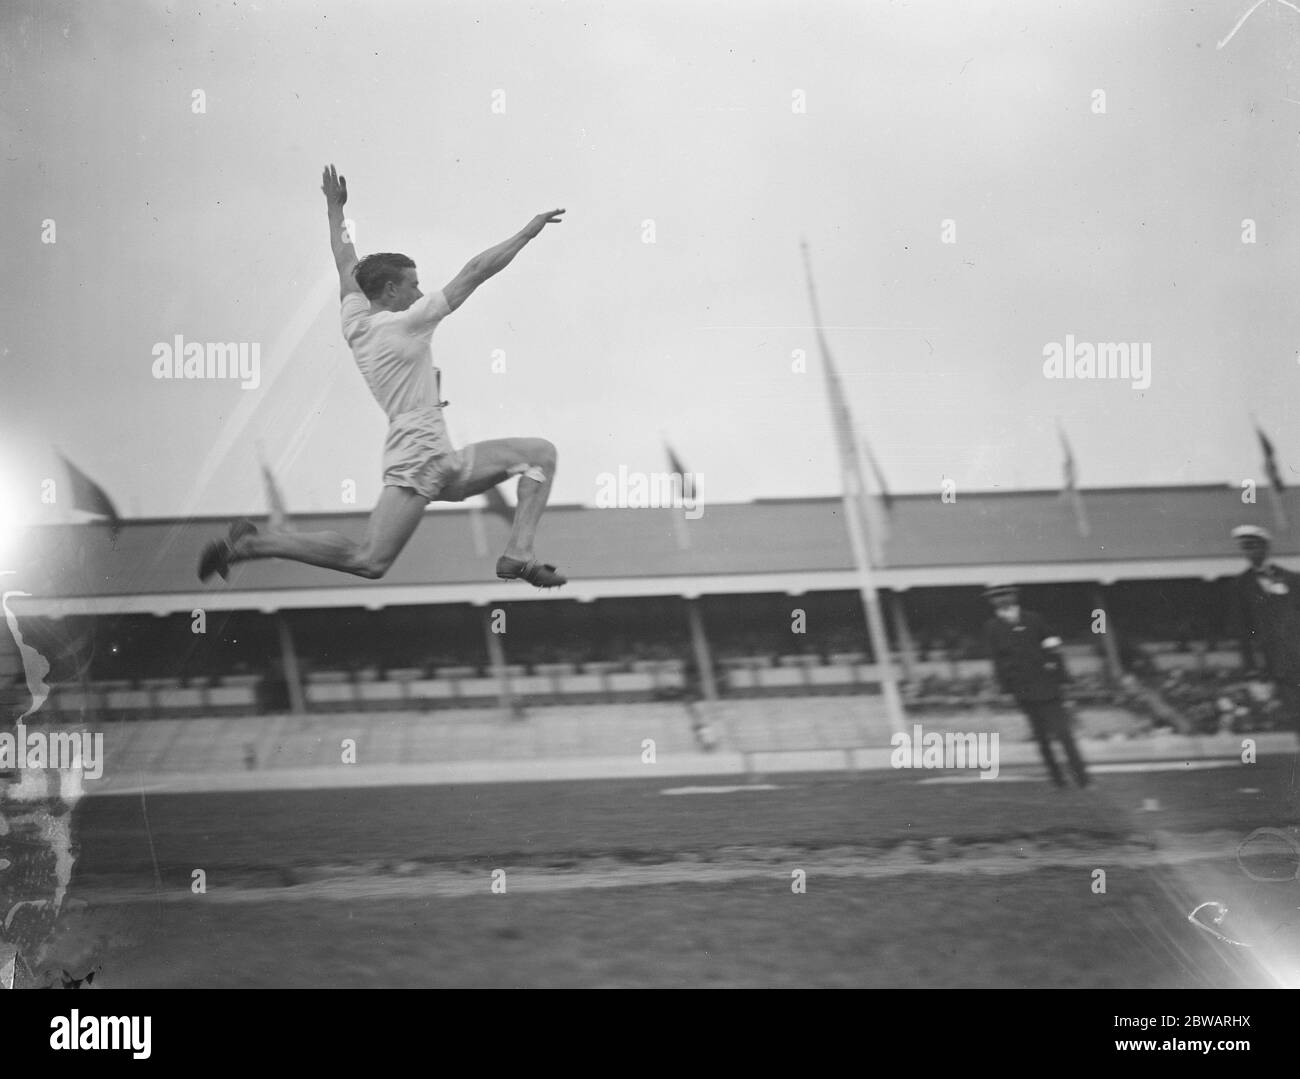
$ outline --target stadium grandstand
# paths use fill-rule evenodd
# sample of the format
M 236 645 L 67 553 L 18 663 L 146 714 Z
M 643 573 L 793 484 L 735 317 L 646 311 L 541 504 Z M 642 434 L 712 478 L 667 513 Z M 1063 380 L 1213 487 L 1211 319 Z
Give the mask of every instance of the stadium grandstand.
M 194 577 L 195 552 L 224 521 L 130 520 L 113 540 L 104 524 L 38 525 L 23 536 L 11 603 L 27 637 L 51 662 L 49 713 L 132 717 L 455 708 L 877 692 L 880 672 L 871 653 L 840 499 L 812 498 L 715 505 L 683 529 L 679 510 L 552 507 L 544 526 L 547 548 L 564 551 L 574 582 L 550 595 L 489 578 L 490 554 L 504 543 L 506 524 L 476 508 L 432 512 L 385 579 L 370 582 L 282 561 L 241 565 L 228 584 L 206 589 Z M 911 706 L 995 698 L 980 632 L 989 611 L 979 592 L 994 580 L 1024 585 L 1024 605 L 1042 612 L 1064 637 L 1077 693 L 1114 697 L 1126 674 L 1224 682 L 1240 664 L 1226 580 L 1244 567 L 1227 535 L 1236 524 L 1273 522 L 1231 485 L 1089 490 L 1090 535 L 1082 537 L 1058 491 L 962 493 L 951 503 L 931 494 L 892 497 L 884 566 L 876 572 L 900 678 Z M 295 527 L 359 533 L 363 514 L 299 516 Z M 1281 533 L 1275 551 L 1283 559 L 1300 553 L 1294 537 Z M 18 682 L 22 665 L 10 654 L 1 673 Z M 1097 609 L 1106 610 L 1108 634 L 1093 632 Z

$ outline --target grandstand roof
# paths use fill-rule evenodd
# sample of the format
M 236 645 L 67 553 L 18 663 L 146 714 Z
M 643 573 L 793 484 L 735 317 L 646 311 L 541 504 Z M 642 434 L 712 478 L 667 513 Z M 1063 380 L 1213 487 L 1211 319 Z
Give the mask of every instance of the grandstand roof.
M 518 582 L 497 582 L 492 566 L 508 535 L 504 520 L 468 509 L 432 511 L 384 580 L 368 581 L 294 563 L 269 561 L 238 566 L 229 583 L 201 586 L 194 575 L 198 552 L 226 523 L 212 519 L 128 521 L 113 545 L 103 524 L 35 526 L 24 534 L 18 576 L 7 578 L 6 587 L 30 592 L 21 609 L 54 614 L 141 611 L 163 614 L 197 607 L 263 609 L 553 599 L 591 599 L 620 596 L 838 590 L 858 587 L 840 500 L 834 497 L 707 505 L 700 519 L 674 523 L 681 510 L 552 507 L 542 521 L 537 549 L 570 576 L 569 587 L 545 594 Z M 1298 531 L 1279 529 L 1262 491 L 1260 505 L 1243 504 L 1240 488 L 1225 485 L 1104 489 L 1083 492 L 1091 534 L 1080 536 L 1071 507 L 1056 491 L 959 493 L 947 504 L 937 494 L 894 496 L 884 566 L 876 575 L 877 586 L 896 589 L 940 585 L 985 585 L 995 580 L 1031 582 L 1197 577 L 1211 579 L 1240 571 L 1243 562 L 1228 534 L 1239 523 L 1261 524 L 1274 532 L 1276 555 L 1300 554 Z M 295 516 L 299 531 L 335 530 L 360 539 L 364 532 L 365 513 Z M 1282 497 L 1289 517 L 1300 522 L 1300 499 L 1285 491 Z

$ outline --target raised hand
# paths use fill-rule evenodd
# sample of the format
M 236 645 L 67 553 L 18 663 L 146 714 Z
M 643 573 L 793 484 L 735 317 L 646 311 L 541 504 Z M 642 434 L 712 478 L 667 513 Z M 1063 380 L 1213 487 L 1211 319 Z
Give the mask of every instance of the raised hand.
M 348 195 L 345 178 L 337 174 L 335 166 L 331 164 L 324 169 L 323 175 L 322 190 L 329 204 L 333 206 L 343 207 L 346 203 Z
M 560 223 L 562 216 L 566 211 L 562 209 L 557 209 L 542 213 L 535 216 L 525 230 L 530 236 L 534 237 L 540 233 L 546 224 Z

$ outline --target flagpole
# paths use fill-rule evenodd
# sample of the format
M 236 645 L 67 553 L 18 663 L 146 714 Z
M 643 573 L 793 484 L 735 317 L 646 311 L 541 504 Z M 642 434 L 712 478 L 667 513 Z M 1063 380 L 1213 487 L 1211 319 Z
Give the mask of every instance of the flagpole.
M 1101 611 L 1105 621 L 1102 636 L 1102 644 L 1106 665 L 1107 675 L 1112 685 L 1119 685 L 1123 676 L 1123 668 L 1116 640 L 1116 628 L 1109 612 L 1104 584 L 1097 582 L 1092 585 L 1091 596 L 1094 609 Z M 1078 485 L 1077 470 L 1070 443 L 1058 418 L 1057 425 L 1058 434 L 1064 456 L 1063 495 L 1071 500 L 1077 527 L 1082 538 L 1089 538 L 1091 530 L 1081 490 Z
M 281 663 L 289 699 L 291 713 L 296 716 L 306 715 L 307 707 L 301 669 L 293 635 L 286 616 L 282 610 L 277 610 L 271 615 L 276 628 L 281 655 Z M 268 505 L 268 524 L 271 529 L 279 531 L 292 531 L 293 527 L 271 468 L 266 459 L 263 442 L 259 439 L 256 443 L 256 453 L 263 478 L 264 490 Z
M 878 507 L 874 504 L 867 480 L 869 474 L 867 458 L 863 448 L 863 442 L 855 433 L 852 442 L 860 493 L 859 502 L 864 524 L 864 531 L 869 556 L 869 566 L 884 562 L 885 524 Z M 841 382 L 840 389 L 843 397 L 843 387 Z
M 1275 524 L 1279 531 L 1289 531 L 1289 521 L 1279 493 L 1270 483 L 1269 491 L 1271 504 L 1274 516 Z
M 493 629 L 493 611 L 487 604 L 481 608 L 481 618 L 484 629 L 487 650 L 491 667 L 497 684 L 499 705 L 507 718 L 520 719 L 525 717 L 513 690 L 503 646 L 499 636 Z
M 679 550 L 689 550 L 691 545 L 683 508 L 669 507 L 676 541 Z M 680 484 L 679 493 L 684 498 L 686 494 L 688 473 L 677 458 L 675 453 L 662 432 L 661 436 L 669 462 L 670 472 L 677 475 Z M 697 498 L 693 479 L 690 486 L 692 498 Z
M 842 502 L 856 569 L 859 590 L 866 618 L 869 639 L 879 672 L 882 696 L 892 730 L 896 733 L 904 732 L 904 713 L 893 664 L 864 531 L 867 516 L 864 501 L 866 489 L 861 450 L 853 430 L 847 402 L 842 402 L 848 429 L 837 432 L 840 451 L 843 487 Z M 845 425 L 837 417 L 834 386 L 838 381 L 824 336 L 821 317 L 812 274 L 809 250 L 806 241 L 801 241 L 813 317 L 831 399 L 832 417 L 838 427 Z
M 1086 538 L 1090 536 L 1090 525 L 1082 499 L 1081 493 L 1076 490 L 1072 495 L 1077 527 L 1082 537 Z
M 861 495 L 860 485 L 853 481 L 854 494 L 846 489 L 851 484 L 847 481 L 843 504 L 858 575 L 859 589 L 866 617 L 870 644 L 879 669 L 882 695 L 892 730 L 896 733 L 904 732 L 904 713 L 879 602 L 879 594 L 874 584 L 858 501 Z
M 1102 611 L 1105 620 L 1102 641 L 1108 675 L 1113 685 L 1119 685 L 1123 677 L 1123 668 L 1116 640 L 1116 628 L 1108 606 L 1106 588 L 1102 583 L 1095 583 L 1092 590 L 1092 597 L 1095 609 Z
M 279 640 L 283 668 L 292 715 L 299 716 L 306 714 L 306 704 L 299 662 L 291 630 L 283 611 L 276 611 L 273 616 Z
M 470 523 L 477 557 L 486 557 L 488 550 L 485 529 L 480 510 L 477 505 L 470 505 Z
M 916 651 L 907 616 L 904 595 L 898 591 L 890 591 L 890 606 L 895 636 L 898 641 L 903 678 L 905 682 L 914 682 L 916 678 Z

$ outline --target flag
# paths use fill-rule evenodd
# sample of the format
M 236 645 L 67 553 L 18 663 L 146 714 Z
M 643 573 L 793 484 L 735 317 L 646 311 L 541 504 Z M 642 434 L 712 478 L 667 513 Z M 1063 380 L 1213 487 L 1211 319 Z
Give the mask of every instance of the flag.
M 269 524 L 274 531 L 292 531 L 292 524 L 284 504 L 282 496 L 271 469 L 266 460 L 263 442 L 259 439 L 255 445 L 256 453 L 263 479 L 264 491 L 268 507 Z
M 664 446 L 670 467 L 670 471 L 680 477 L 681 489 L 684 498 L 689 494 L 694 498 L 694 479 L 690 480 L 690 485 L 688 489 L 688 471 L 665 439 Z M 684 511 L 680 512 L 674 507 L 670 509 L 676 541 L 679 549 L 685 550 L 690 548 L 690 538 Z
M 671 471 L 684 477 L 687 473 L 686 469 L 671 446 L 665 441 L 664 448 L 669 461 Z
M 290 519 L 285 508 L 281 494 L 269 466 L 263 462 L 261 468 L 269 511 L 269 518 L 272 528 L 282 531 L 290 530 Z
M 498 487 L 492 487 L 485 492 L 486 512 L 503 519 L 509 527 L 513 525 L 515 511 L 506 501 Z M 476 551 L 479 557 L 485 557 L 488 551 L 486 531 L 482 517 L 485 508 L 478 504 L 472 504 L 470 510 L 470 523 Z
M 1286 489 L 1281 477 L 1273 444 L 1257 422 L 1254 427 L 1264 456 L 1263 466 L 1270 483 L 1270 498 L 1277 527 L 1282 530 L 1289 530 L 1289 523 L 1281 499 L 1282 492 Z
M 888 533 L 888 524 L 879 507 L 883 500 L 886 510 L 892 506 L 892 500 L 883 481 L 883 476 L 863 440 L 859 440 L 841 380 L 823 331 L 805 243 L 804 251 L 810 293 L 816 325 L 815 332 L 825 374 L 830 409 L 840 455 L 846 493 L 857 505 L 865 525 L 865 538 L 871 563 L 878 567 L 884 565 L 884 548 Z M 880 488 L 879 495 L 873 494 L 867 480 L 869 469 Z M 869 468 L 864 462 L 864 458 L 872 460 Z
M 1064 456 L 1063 465 L 1063 491 L 1077 491 L 1077 472 L 1072 450 L 1063 431 L 1058 428 L 1058 432 L 1061 442 Z
M 1085 509 L 1081 492 L 1078 487 L 1076 464 L 1070 445 L 1064 431 L 1058 423 L 1058 433 L 1063 453 L 1063 476 L 1061 496 L 1071 503 L 1080 535 L 1086 537 L 1090 535 L 1090 526 Z
M 1263 465 L 1273 488 L 1280 493 L 1285 490 L 1285 486 L 1280 476 L 1273 444 L 1261 428 L 1257 426 L 1256 431 L 1264 456 Z
M 111 539 L 116 539 L 121 527 L 121 521 L 116 509 L 111 500 L 101 487 L 93 481 L 61 454 L 58 454 L 68 474 L 74 508 L 108 519 Z
M 903 731 L 904 709 L 895 674 L 885 623 L 872 573 L 873 565 L 883 565 L 887 523 L 880 507 L 880 499 L 872 494 L 867 482 L 867 467 L 844 391 L 825 336 L 814 285 L 807 243 L 801 243 L 817 342 L 823 363 L 829 405 L 841 461 L 843 489 L 842 506 L 853 554 L 871 650 L 878 667 L 882 695 L 891 726 L 895 734 Z M 874 471 L 882 496 L 886 494 L 879 469 Z

